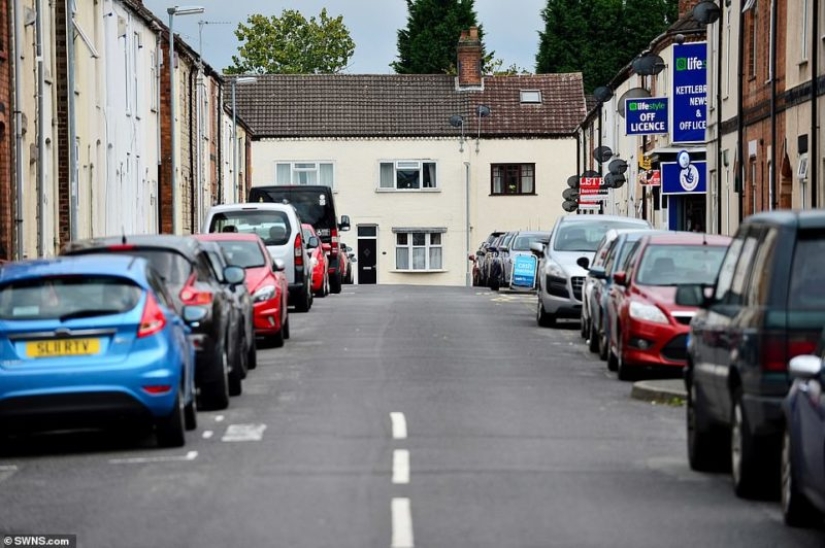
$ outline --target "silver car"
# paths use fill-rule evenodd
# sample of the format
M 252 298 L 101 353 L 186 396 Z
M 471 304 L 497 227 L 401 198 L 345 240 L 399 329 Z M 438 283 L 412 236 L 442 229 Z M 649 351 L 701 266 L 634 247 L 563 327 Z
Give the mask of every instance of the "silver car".
M 511 291 L 533 291 L 534 287 L 526 287 L 513 284 L 513 266 L 519 256 L 531 254 L 531 244 L 536 243 L 547 243 L 550 239 L 551 231 L 518 231 L 511 241 L 508 249 L 508 253 L 504 267 L 504 272 L 505 278 Z
M 593 261 L 595 252 L 601 240 L 609 229 L 641 228 L 651 228 L 650 223 L 645 220 L 619 216 L 599 215 L 571 215 L 559 218 L 554 226 L 549 243 L 545 246 L 539 243 L 532 244 L 531 249 L 540 257 L 539 270 L 537 278 L 537 324 L 544 327 L 553 327 L 558 318 L 580 319 L 581 315 L 583 286 L 587 273 L 586 267 Z

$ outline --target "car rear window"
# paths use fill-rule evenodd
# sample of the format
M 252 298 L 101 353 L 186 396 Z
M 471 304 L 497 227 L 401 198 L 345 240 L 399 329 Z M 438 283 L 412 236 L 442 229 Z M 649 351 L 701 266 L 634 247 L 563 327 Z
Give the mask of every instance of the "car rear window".
M 266 245 L 284 245 L 288 243 L 291 235 L 291 227 L 288 214 L 282 211 L 262 210 L 236 210 L 216 213 L 210 221 L 209 233 L 226 232 L 233 232 L 259 235 Z M 230 225 L 234 229 L 229 229 Z
M 36 320 L 60 318 L 64 319 L 122 313 L 135 308 L 143 291 L 130 280 L 107 276 L 72 276 L 70 277 L 44 277 L 14 282 L 0 287 L 0 320 Z
M 232 265 L 244 268 L 256 268 L 266 266 L 265 258 L 261 248 L 257 241 L 220 241 L 219 244 L 223 251 L 228 263 Z
M 271 202 L 280 203 L 285 200 L 295 207 L 302 221 L 313 226 L 319 237 L 326 237 L 331 235 L 331 229 L 336 228 L 337 221 L 331 191 L 324 189 L 308 189 L 297 187 L 266 187 L 262 188 L 253 188 L 251 192 L 251 201 L 255 202 L 264 196 Z
M 561 251 L 595 252 L 599 244 L 606 233 L 610 229 L 637 228 L 641 227 L 638 222 L 615 221 L 594 221 L 593 223 L 587 222 L 576 222 L 563 225 L 558 229 L 559 231 L 554 240 L 554 250 Z
M 164 281 L 168 284 L 176 286 L 182 286 L 190 276 L 192 271 L 192 267 L 188 260 L 182 255 L 171 250 L 159 249 L 152 249 L 130 248 L 131 249 L 117 250 L 113 252 L 142 257 L 148 260 L 154 270 L 163 277 Z
M 643 285 L 658 285 L 663 286 L 689 283 L 700 284 L 712 284 L 715 280 L 728 246 L 694 245 L 649 245 L 645 250 L 640 262 L 636 279 L 637 283 Z
M 819 230 L 808 230 L 799 232 L 793 258 L 789 283 L 789 291 L 788 306 L 793 309 L 808 308 L 825 308 L 825 293 L 821 290 L 825 282 L 825 231 Z

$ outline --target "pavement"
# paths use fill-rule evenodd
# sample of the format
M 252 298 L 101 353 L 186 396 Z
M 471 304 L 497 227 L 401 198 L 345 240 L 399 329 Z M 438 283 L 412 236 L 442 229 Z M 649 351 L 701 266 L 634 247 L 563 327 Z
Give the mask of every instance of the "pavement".
M 631 397 L 636 399 L 653 402 L 664 403 L 673 403 L 676 401 L 684 401 L 687 396 L 683 379 L 666 379 L 662 380 L 648 380 L 638 381 L 634 383 L 631 391 Z

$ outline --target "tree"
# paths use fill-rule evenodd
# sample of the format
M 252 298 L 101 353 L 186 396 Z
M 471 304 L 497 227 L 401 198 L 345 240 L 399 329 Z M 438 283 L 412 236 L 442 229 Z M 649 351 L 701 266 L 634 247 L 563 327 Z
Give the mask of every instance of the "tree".
M 549 0 L 542 14 L 546 27 L 540 34 L 539 52 L 536 57 L 536 73 L 583 72 L 585 92 L 591 92 L 597 87 L 607 84 L 626 65 L 646 49 L 651 41 L 676 21 L 678 9 L 678 0 Z
M 233 65 L 224 70 L 228 74 L 259 73 L 264 74 L 304 74 L 337 73 L 346 67 L 356 47 L 341 16 L 331 19 L 323 8 L 318 21 L 314 16 L 307 20 L 296 10 L 284 10 L 280 17 L 255 14 L 249 16 L 246 24 L 240 23 L 234 33 L 241 43 L 237 54 L 232 57 Z
M 478 27 L 483 50 L 483 30 L 477 23 L 474 8 L 474 0 L 406 0 L 408 9 L 408 17 L 407 28 L 398 30 L 398 60 L 389 65 L 399 74 L 427 74 L 456 73 L 457 45 L 461 32 L 474 26 Z M 489 61 L 491 55 L 485 57 L 485 61 Z

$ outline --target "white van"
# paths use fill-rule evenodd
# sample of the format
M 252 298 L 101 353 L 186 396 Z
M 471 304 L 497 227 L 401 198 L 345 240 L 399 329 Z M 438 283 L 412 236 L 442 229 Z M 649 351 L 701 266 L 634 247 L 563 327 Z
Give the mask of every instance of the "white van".
M 281 259 L 284 264 L 289 287 L 289 304 L 295 307 L 298 312 L 308 311 L 312 304 L 310 260 L 307 248 L 308 242 L 303 241 L 301 226 L 302 222 L 296 210 L 292 205 L 275 203 L 240 203 L 213 206 L 207 213 L 202 229 L 203 233 L 229 232 L 252 233 L 260 236 L 273 259 Z

